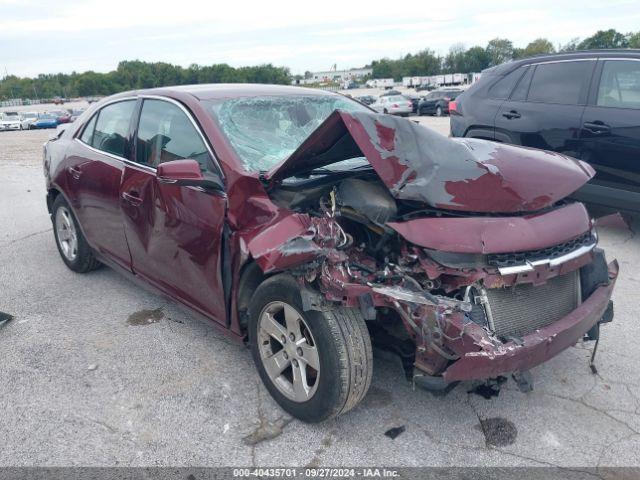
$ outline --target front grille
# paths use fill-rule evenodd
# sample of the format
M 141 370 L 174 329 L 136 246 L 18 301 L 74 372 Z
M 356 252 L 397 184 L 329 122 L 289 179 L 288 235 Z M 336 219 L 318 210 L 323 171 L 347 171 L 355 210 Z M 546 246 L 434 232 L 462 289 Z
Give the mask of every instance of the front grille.
M 495 333 L 500 337 L 519 337 L 531 333 L 537 329 L 547 326 L 559 320 L 575 309 L 580 303 L 579 271 L 575 271 L 568 274 L 552 278 L 545 284 L 537 286 L 530 284 L 521 284 L 506 288 L 486 289 L 487 298 L 485 306 L 488 315 L 492 319 Z
M 554 259 L 568 254 L 576 250 L 580 247 L 594 245 L 596 240 L 591 232 L 588 232 L 570 241 L 557 245 L 541 249 L 514 253 L 492 254 L 487 256 L 487 261 L 489 265 L 500 268 L 510 267 L 547 259 Z

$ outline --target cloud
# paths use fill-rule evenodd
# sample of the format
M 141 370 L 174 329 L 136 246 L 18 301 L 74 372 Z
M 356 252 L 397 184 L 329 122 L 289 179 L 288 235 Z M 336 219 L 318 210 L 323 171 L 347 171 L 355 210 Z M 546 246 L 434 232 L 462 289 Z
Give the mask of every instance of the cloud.
M 166 8 L 157 0 L 84 0 L 61 0 L 45 3 L 33 0 L 0 0 L 0 45 L 4 46 L 0 65 L 19 75 L 90 69 L 104 71 L 112 69 L 123 59 L 173 62 L 185 66 L 191 63 L 227 63 L 236 66 L 268 62 L 291 67 L 294 73 L 327 68 L 335 63 L 341 68 L 364 65 L 372 60 L 386 56 L 391 58 L 429 48 L 444 55 L 453 43 L 484 46 L 492 37 L 508 38 L 521 47 L 538 37 L 548 37 L 554 44 L 593 34 L 598 29 L 615 28 L 623 32 L 639 30 L 640 14 L 636 0 L 568 0 L 560 3 L 555 0 L 537 0 L 534 7 L 530 0 L 497 0 L 485 3 L 468 0 L 421 3 L 395 9 L 393 5 L 379 6 L 371 2 L 325 0 L 317 7 L 299 0 L 224 2 L 197 0 L 179 0 L 179 7 Z

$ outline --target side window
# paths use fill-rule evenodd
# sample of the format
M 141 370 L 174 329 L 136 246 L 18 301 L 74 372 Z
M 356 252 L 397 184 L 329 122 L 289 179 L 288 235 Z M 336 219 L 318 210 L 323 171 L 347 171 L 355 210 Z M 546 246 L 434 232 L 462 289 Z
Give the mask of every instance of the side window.
M 603 66 L 601 78 L 599 86 L 596 104 L 599 106 L 640 109 L 640 61 L 622 60 L 617 60 L 613 61 L 605 61 Z
M 592 61 L 576 61 L 572 62 L 560 62 L 537 65 L 532 80 L 527 100 L 533 102 L 573 105 L 583 104 L 594 64 Z
M 107 105 L 99 111 L 91 144 L 95 148 L 122 157 L 127 157 L 129 144 L 127 140 L 131 118 L 135 105 L 135 100 L 129 100 Z
M 161 100 L 144 100 L 139 122 L 136 149 L 136 159 L 138 163 L 154 167 L 162 163 L 179 159 L 192 159 L 198 161 L 203 172 L 209 170 L 210 155 L 199 133 L 186 115 L 177 105 Z
M 91 146 L 94 131 L 97 117 L 97 114 L 95 114 L 88 123 L 85 128 L 80 138 L 81 141 Z
M 528 67 L 525 74 L 522 77 L 518 83 L 510 98 L 514 101 L 524 101 L 526 100 L 532 76 L 533 76 L 534 67 Z
M 515 85 L 518 80 L 522 75 L 524 71 L 524 68 L 517 68 L 517 69 L 504 76 L 488 89 L 488 94 L 490 98 L 499 99 L 504 99 L 508 98 Z

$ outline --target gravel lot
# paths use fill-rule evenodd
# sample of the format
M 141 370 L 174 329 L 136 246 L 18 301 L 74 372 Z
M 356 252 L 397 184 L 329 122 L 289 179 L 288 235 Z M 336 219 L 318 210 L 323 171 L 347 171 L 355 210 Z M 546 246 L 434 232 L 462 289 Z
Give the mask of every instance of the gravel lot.
M 248 351 L 207 325 L 195 320 L 169 300 L 146 291 L 106 268 L 82 276 L 69 271 L 58 257 L 45 204 L 40 151 L 49 131 L 0 132 L 0 277 L 0 310 L 15 317 L 0 330 L 0 466 L 46 465 L 51 466 L 227 466 L 270 465 L 487 466 L 557 465 L 567 467 L 640 465 L 640 361 L 638 307 L 640 280 L 640 238 L 630 230 L 601 229 L 601 244 L 620 262 L 621 272 L 615 295 L 615 322 L 605 326 L 597 359 L 598 375 L 591 374 L 587 365 L 593 344 L 579 344 L 534 370 L 535 390 L 523 395 L 510 380 L 497 397 L 488 400 L 467 392 L 468 385 L 460 385 L 444 398 L 415 389 L 403 378 L 400 362 L 377 351 L 373 384 L 363 404 L 344 417 L 318 425 L 307 425 L 284 416 L 260 383 Z M 448 118 L 424 118 L 419 121 L 447 134 Z M 405 427 L 394 440 L 385 435 L 387 429 Z M 499 438 L 491 437 L 493 425 L 501 426 Z

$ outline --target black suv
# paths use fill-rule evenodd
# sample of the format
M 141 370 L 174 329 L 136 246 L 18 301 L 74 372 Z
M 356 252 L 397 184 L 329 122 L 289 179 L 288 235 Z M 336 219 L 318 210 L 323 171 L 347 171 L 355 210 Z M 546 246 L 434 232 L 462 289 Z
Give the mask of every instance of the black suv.
M 459 96 L 450 106 L 452 136 L 481 138 L 560 152 L 586 161 L 594 167 L 597 173 L 593 180 L 573 195 L 576 199 L 621 209 L 640 211 L 640 50 L 598 50 L 539 56 L 511 62 L 483 71 L 480 80 Z
M 449 102 L 456 99 L 463 91 L 459 89 L 444 89 L 430 92 L 419 102 L 418 109 L 418 115 L 429 115 L 434 114 L 437 116 L 442 116 L 445 114 L 449 113 Z

